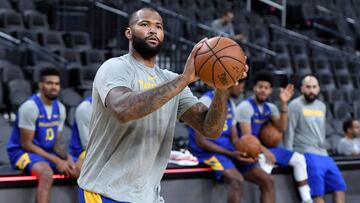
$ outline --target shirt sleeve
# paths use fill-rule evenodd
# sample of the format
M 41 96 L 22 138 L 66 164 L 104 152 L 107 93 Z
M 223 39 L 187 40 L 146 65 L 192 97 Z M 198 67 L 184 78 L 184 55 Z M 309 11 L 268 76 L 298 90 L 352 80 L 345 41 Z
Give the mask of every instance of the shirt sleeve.
M 198 98 L 194 96 L 189 87 L 187 87 L 181 91 L 179 95 L 179 103 L 177 115 L 177 118 L 180 119 L 183 114 L 191 107 L 197 103 L 199 102 Z
M 209 108 L 211 104 L 212 100 L 210 97 L 206 96 L 202 96 L 199 100 L 201 102 L 206 106 Z
M 252 107 L 250 103 L 247 101 L 242 101 L 237 107 L 235 111 L 235 118 L 236 122 L 252 123 L 251 122 L 251 118 L 254 112 Z
M 105 107 L 105 100 L 110 90 L 116 87 L 120 87 L 121 86 L 126 87 L 131 89 L 131 79 L 134 77 L 131 77 L 131 70 L 129 66 L 124 60 L 120 60 L 119 58 L 112 58 L 105 62 L 99 69 L 95 77 L 94 82 L 94 86 L 97 91 L 99 94 L 102 102 Z
M 277 106 L 276 105 L 272 103 L 268 103 L 271 113 L 271 116 L 277 118 L 281 117 L 280 116 L 279 110 Z
M 88 101 L 83 101 L 77 108 L 75 112 L 75 120 L 77 124 L 78 129 L 81 143 L 83 148 L 86 148 L 89 140 L 89 125 L 91 117 L 92 111 L 92 106 L 90 102 Z
M 38 117 L 39 112 L 37 107 L 34 101 L 30 100 L 28 100 L 21 105 L 18 111 L 18 126 L 19 128 L 23 128 L 35 131 L 36 125 L 36 121 Z
M 60 122 L 58 127 L 58 131 L 61 132 L 62 132 L 63 128 L 66 118 L 66 110 L 65 106 L 61 103 L 59 102 L 60 118 Z
M 295 130 L 297 126 L 297 122 L 300 115 L 300 113 L 295 103 L 291 102 L 288 108 L 292 110 L 289 110 L 288 113 L 288 127 L 287 131 L 285 135 L 284 142 L 285 147 L 290 150 L 293 150 L 293 144 L 295 132 Z
M 337 148 L 338 153 L 344 155 L 352 155 L 352 153 L 354 150 L 351 142 L 350 142 L 346 140 L 344 139 L 346 138 L 342 138 L 338 143 Z

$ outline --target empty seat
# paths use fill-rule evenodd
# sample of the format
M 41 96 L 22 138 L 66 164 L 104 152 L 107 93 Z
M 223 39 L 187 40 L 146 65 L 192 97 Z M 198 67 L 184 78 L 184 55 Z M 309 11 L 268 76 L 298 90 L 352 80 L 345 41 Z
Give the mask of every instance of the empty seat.
M 290 58 L 286 55 L 284 55 L 280 54 L 282 55 L 277 55 L 275 59 L 275 65 L 276 70 L 281 70 L 289 74 L 293 73 L 293 70 L 291 65 Z
M 354 117 L 356 118 L 360 118 L 360 101 L 359 100 L 353 103 L 353 109 Z
M 335 118 L 341 121 L 343 121 L 348 118 L 351 118 L 352 116 L 352 109 L 350 105 L 344 101 L 337 101 L 332 104 L 332 109 L 334 117 Z
M 319 78 L 320 87 L 324 90 L 334 89 L 336 88 L 335 83 L 333 77 L 331 73 L 320 73 L 322 74 L 317 74 L 318 80 Z
M 33 30 L 26 29 L 22 30 L 14 31 L 12 34 L 14 37 L 20 39 L 27 38 L 37 43 L 39 43 L 38 35 L 37 32 L 31 31 Z
M 312 69 L 313 67 L 313 72 L 320 73 L 330 73 L 331 71 L 331 65 L 329 61 L 326 57 L 317 57 L 313 59 L 313 64 Z
M 19 66 L 13 64 L 7 63 L 9 64 L 1 64 L 2 68 L 1 66 L 0 69 L 2 69 L 3 73 L 2 74 L 2 81 L 5 83 L 9 82 L 10 80 L 17 79 L 24 79 L 24 74 Z
M 81 61 L 81 57 L 79 51 L 75 49 L 71 49 L 67 48 L 68 49 L 60 49 L 57 51 L 54 52 L 58 54 L 67 60 L 68 65 L 74 65 L 81 66 L 82 62 Z
M 26 11 L 24 15 L 25 21 L 28 28 L 34 31 L 45 31 L 49 30 L 49 26 L 48 24 L 47 17 L 43 14 L 39 13 L 35 11 Z
M 69 109 L 78 105 L 82 100 L 82 98 L 74 89 L 70 88 L 64 88 L 66 89 L 62 89 L 60 93 L 60 97 L 59 97 L 61 102 Z
M 7 0 L 0 0 L 0 10 L 12 10 L 13 9 L 9 1 Z
M 351 78 L 349 74 L 343 74 L 345 73 L 339 75 L 335 75 L 335 80 L 337 84 L 338 88 L 346 90 L 350 90 L 354 89 L 354 86 Z
M 36 11 L 36 7 L 35 6 L 33 0 L 17 0 L 17 4 L 18 10 L 22 12 L 31 11 Z
M 86 65 L 93 64 L 102 64 L 105 60 L 105 52 L 102 50 L 94 49 L 90 49 L 92 50 L 87 50 L 85 53 L 85 63 Z
M 15 79 L 13 80 L 12 80 L 7 83 L 9 95 L 9 100 L 12 110 L 16 111 L 22 103 L 28 99 L 31 95 L 32 91 L 31 90 L 31 83 L 23 79 Z
M 345 96 L 343 91 L 340 89 L 330 89 L 322 91 L 322 93 L 326 102 L 331 104 L 335 102 L 342 101 L 346 100 L 345 99 Z
M 294 58 L 294 69 L 297 74 L 305 75 L 313 73 L 312 72 L 307 56 L 299 56 Z
M 45 47 L 55 51 L 61 49 L 65 48 L 64 42 L 62 37 L 62 33 L 61 32 L 53 31 L 46 31 L 48 32 L 44 32 L 41 34 L 42 40 L 42 45 L 45 46 Z
M 1 81 L 0 83 L 0 111 L 2 111 L 6 108 L 4 98 L 4 91 L 3 86 Z
M 9 122 L 4 119 L 2 114 L 0 114 L 0 130 L 1 134 L 0 139 L 0 165 L 9 164 L 10 164 L 6 149 L 6 146 L 12 130 L 12 127 Z
M 81 50 L 87 50 L 92 48 L 90 38 L 88 34 L 89 33 L 83 32 L 72 32 L 68 34 L 69 40 L 69 45 L 73 48 L 75 48 Z
M 349 74 L 349 69 L 348 71 L 347 63 L 344 59 L 340 58 L 336 58 L 336 56 L 332 61 L 333 72 L 337 74 Z
M 8 33 L 10 33 L 16 30 L 19 30 L 24 29 L 24 24 L 22 18 L 20 14 L 12 10 L 0 10 L 0 29 Z
M 80 74 L 81 86 L 83 86 L 83 88 L 91 88 L 92 86 L 93 81 L 97 71 L 101 64 L 91 64 L 82 68 Z

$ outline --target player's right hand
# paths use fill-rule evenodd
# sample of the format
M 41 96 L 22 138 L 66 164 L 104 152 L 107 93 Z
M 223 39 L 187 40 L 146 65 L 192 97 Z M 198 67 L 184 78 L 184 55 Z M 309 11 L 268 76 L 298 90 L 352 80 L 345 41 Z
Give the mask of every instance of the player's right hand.
M 71 167 L 67 161 L 63 160 L 62 161 L 61 159 L 57 161 L 56 166 L 58 171 L 62 174 L 66 176 L 70 176 L 71 172 L 69 171 L 71 171 Z
M 195 59 L 194 61 L 195 56 L 198 51 L 202 46 L 205 40 L 206 42 L 207 38 L 204 38 L 195 45 L 192 50 L 190 54 L 187 59 L 184 69 L 183 73 L 182 74 L 186 79 L 188 82 L 189 83 L 196 81 L 199 79 L 199 76 L 196 75 L 195 70 Z
M 266 150 L 262 153 L 264 153 L 266 160 L 267 163 L 273 165 L 275 164 L 276 160 L 276 158 L 272 152 L 268 150 Z
M 233 153 L 233 157 L 237 160 L 242 163 L 249 164 L 255 163 L 258 159 L 259 158 L 254 159 L 254 158 L 248 156 L 246 153 L 238 151 L 234 151 Z

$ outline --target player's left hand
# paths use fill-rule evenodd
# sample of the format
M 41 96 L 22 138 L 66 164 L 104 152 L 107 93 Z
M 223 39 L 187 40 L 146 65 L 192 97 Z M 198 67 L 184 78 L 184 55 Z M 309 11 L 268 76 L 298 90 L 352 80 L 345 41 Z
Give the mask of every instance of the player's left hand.
M 280 100 L 280 102 L 286 103 L 291 99 L 294 94 L 294 85 L 292 84 L 288 84 L 285 88 L 281 88 L 280 91 L 280 96 L 279 94 Z

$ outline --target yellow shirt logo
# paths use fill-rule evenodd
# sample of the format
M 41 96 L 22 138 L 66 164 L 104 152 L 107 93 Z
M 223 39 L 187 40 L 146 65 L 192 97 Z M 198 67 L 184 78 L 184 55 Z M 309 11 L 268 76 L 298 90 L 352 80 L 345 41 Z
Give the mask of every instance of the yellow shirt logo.
M 138 80 L 139 86 L 140 84 L 141 89 L 151 89 L 157 86 L 156 82 L 155 81 L 156 77 L 155 79 L 155 76 L 148 76 L 147 79 L 147 81 L 143 80 Z
M 306 116 L 322 117 L 324 116 L 324 112 L 320 111 L 321 110 L 311 109 L 303 109 L 303 115 Z

